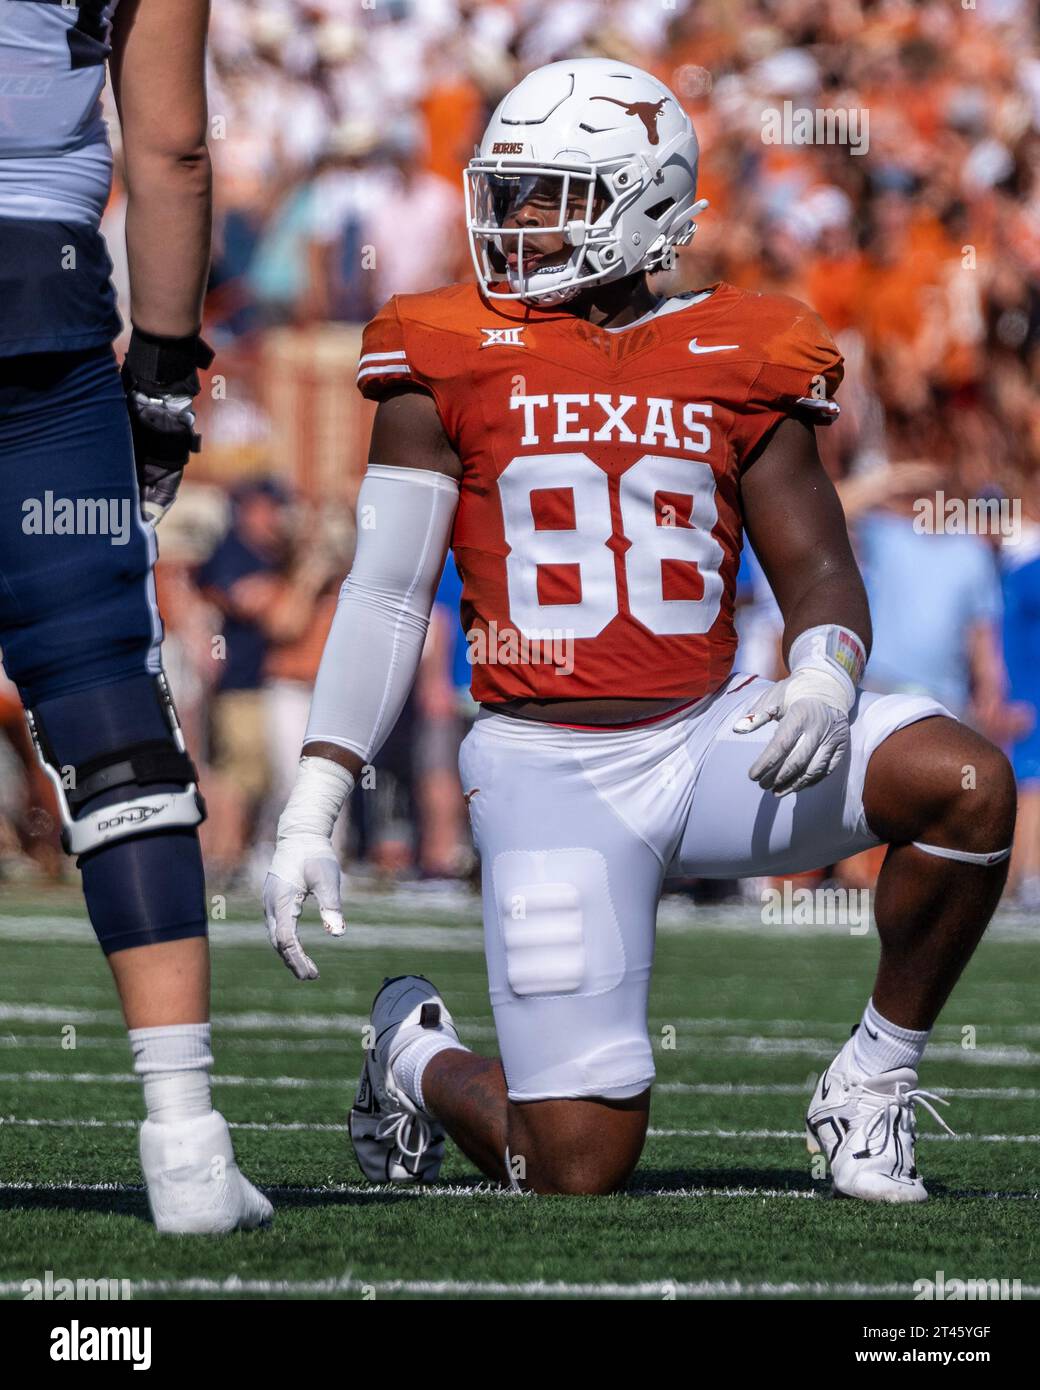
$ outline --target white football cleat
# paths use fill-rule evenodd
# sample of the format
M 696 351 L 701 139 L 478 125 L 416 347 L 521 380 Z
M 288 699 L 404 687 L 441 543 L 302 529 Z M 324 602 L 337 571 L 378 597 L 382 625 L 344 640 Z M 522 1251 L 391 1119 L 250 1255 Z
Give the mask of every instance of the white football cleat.
M 422 976 L 404 976 L 386 980 L 374 999 L 371 1016 L 375 1040 L 367 1052 L 353 1108 L 349 1117 L 349 1130 L 355 1154 L 364 1175 L 373 1182 L 406 1184 L 435 1181 L 444 1158 L 445 1129 L 432 1117 L 423 1112 L 396 1086 L 392 1065 L 403 1049 L 426 1030 L 436 1029 L 459 1041 L 451 1016 L 433 985 Z
M 807 1146 L 811 1154 L 825 1152 L 836 1194 L 873 1201 L 900 1202 L 923 1202 L 929 1197 L 915 1164 L 916 1125 L 915 1105 L 920 1102 L 948 1133 L 952 1132 L 930 1102 L 949 1103 L 934 1094 L 918 1089 L 918 1075 L 912 1068 L 898 1068 L 869 1078 L 856 1073 L 852 1066 L 852 1042 L 851 1038 L 821 1077 L 807 1113 Z
M 244 1177 L 237 1165 L 227 1124 L 220 1112 L 213 1111 L 206 1116 L 170 1123 L 158 1123 L 145 1119 L 140 1132 L 140 1155 L 152 1216 L 160 1234 L 226 1234 L 232 1231 L 253 1229 L 271 1220 L 274 1210 L 268 1199 Z

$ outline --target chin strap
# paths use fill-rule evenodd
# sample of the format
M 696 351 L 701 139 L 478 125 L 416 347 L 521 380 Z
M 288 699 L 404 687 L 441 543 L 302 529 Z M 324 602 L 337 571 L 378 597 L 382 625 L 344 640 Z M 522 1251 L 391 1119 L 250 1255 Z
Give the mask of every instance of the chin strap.
M 923 852 L 941 858 L 967 863 L 985 866 L 990 866 L 1006 860 L 1010 856 L 1012 851 L 1011 847 L 991 852 L 972 852 L 930 845 L 914 841 L 913 846 Z

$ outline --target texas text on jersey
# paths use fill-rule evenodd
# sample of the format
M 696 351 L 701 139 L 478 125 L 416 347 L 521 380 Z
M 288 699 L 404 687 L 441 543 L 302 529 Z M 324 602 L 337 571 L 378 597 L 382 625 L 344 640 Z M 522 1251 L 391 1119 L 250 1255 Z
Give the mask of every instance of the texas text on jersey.
M 783 417 L 793 413 L 825 421 L 838 412 L 831 398 L 842 377 L 842 358 L 818 315 L 787 296 L 755 294 L 721 282 L 705 292 L 666 298 L 649 316 L 619 330 L 601 329 L 563 310 L 487 301 L 471 283 L 391 299 L 365 329 L 358 374 L 360 392 L 377 401 L 406 380 L 429 390 L 464 469 L 452 543 L 463 582 L 462 616 L 474 665 L 473 698 L 490 704 L 516 698 L 699 697 L 717 688 L 730 671 L 736 644 L 733 616 L 735 580 L 741 547 L 740 474 Z

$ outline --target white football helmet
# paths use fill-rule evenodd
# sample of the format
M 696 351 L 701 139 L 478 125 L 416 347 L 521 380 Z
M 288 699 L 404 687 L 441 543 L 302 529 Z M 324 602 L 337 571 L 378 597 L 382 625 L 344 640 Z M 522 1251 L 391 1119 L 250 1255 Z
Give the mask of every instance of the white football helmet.
M 601 57 L 556 61 L 529 73 L 499 104 L 464 174 L 468 238 L 477 276 L 487 297 L 520 300 L 546 307 L 566 301 L 585 288 L 660 267 L 674 247 L 687 244 L 694 236 L 694 218 L 708 203 L 695 200 L 699 147 L 691 120 L 671 91 L 651 74 L 625 63 Z M 534 261 L 537 235 L 561 233 L 564 245 L 572 248 L 568 259 L 540 266 Z M 525 224 L 516 214 L 536 202 L 559 209 L 550 225 Z M 492 290 L 490 285 L 506 280 L 509 290 Z

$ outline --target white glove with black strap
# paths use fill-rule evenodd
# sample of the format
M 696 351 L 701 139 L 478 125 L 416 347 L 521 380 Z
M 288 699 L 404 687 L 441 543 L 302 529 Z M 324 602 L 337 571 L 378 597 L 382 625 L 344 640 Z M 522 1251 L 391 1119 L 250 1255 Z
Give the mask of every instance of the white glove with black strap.
M 303 949 L 298 936 L 298 922 L 306 896 L 314 894 L 326 932 L 335 938 L 345 933 L 340 894 L 340 865 L 330 840 L 339 812 L 354 786 L 353 775 L 339 764 L 321 757 L 303 757 L 300 762 L 296 783 L 278 824 L 276 849 L 264 884 L 263 899 L 265 918 L 271 943 L 298 980 L 318 979 L 318 969 Z
M 839 625 L 821 625 L 802 632 L 791 646 L 789 660 L 791 675 L 775 684 L 763 694 L 749 712 L 733 725 L 734 733 L 748 733 L 775 719 L 778 726 L 771 740 L 749 770 L 749 778 L 779 797 L 809 787 L 830 773 L 846 754 L 850 741 L 848 714 L 856 698 L 856 688 L 867 660 L 864 645 L 856 634 Z

